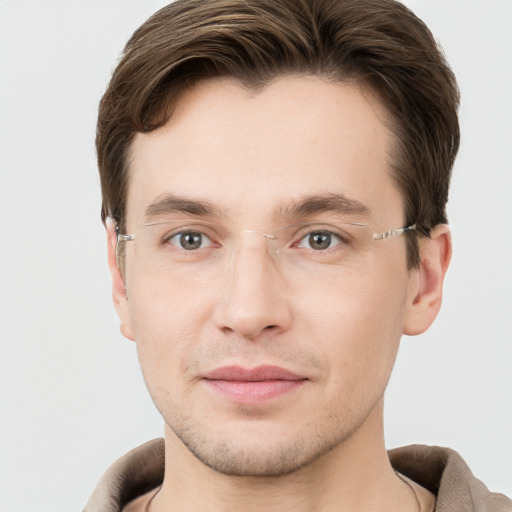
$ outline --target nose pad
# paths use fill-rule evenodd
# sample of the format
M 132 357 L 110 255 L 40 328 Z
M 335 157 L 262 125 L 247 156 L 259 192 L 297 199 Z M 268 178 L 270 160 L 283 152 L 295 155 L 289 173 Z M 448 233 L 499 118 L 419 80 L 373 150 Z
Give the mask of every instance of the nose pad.
M 264 332 L 268 334 L 272 331 L 277 332 L 288 328 L 290 320 L 290 313 L 281 276 L 271 256 L 272 249 L 267 246 L 265 251 L 261 243 L 243 243 L 232 255 L 229 276 L 226 283 L 226 292 L 224 298 L 218 306 L 215 317 L 217 326 L 225 332 L 234 332 L 247 339 L 254 339 Z M 261 231 L 245 230 L 243 235 L 261 235 L 267 240 L 276 240 L 275 236 Z

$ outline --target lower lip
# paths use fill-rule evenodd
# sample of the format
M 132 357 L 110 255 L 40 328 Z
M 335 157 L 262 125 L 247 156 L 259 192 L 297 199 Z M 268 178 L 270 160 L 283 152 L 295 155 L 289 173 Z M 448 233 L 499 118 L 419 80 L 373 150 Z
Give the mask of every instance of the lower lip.
M 216 391 L 234 401 L 242 403 L 261 403 L 293 391 L 299 388 L 306 380 L 279 380 L 257 381 L 239 381 L 217 380 L 211 380 L 207 379 L 206 383 Z

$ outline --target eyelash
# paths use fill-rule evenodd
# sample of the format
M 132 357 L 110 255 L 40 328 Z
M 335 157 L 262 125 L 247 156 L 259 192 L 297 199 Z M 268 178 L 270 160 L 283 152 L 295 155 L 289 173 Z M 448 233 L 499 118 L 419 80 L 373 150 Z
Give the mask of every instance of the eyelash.
M 188 235 L 199 235 L 204 238 L 201 242 L 201 247 L 195 250 L 204 249 L 213 246 L 220 246 L 220 244 L 216 243 L 212 237 L 206 234 L 202 231 L 197 229 L 180 229 L 180 231 L 171 233 L 163 237 L 162 242 L 164 244 L 169 244 L 178 249 L 187 251 L 184 247 L 180 247 L 179 242 L 179 238 Z M 209 242 L 207 246 L 203 247 L 205 237 Z M 177 243 L 173 243 L 172 240 L 178 238 Z M 193 252 L 192 250 L 189 252 Z
M 297 247 L 301 247 L 301 243 L 305 241 L 310 242 L 311 240 L 306 240 L 316 235 L 326 236 L 330 237 L 329 243 L 329 247 L 325 248 L 325 250 L 333 249 L 341 245 L 348 244 L 348 242 L 346 238 L 335 232 L 325 229 L 316 229 L 308 232 L 298 240 L 298 242 L 293 243 L 292 246 Z M 309 247 L 303 247 L 316 252 L 324 252 L 324 250 L 316 249 Z M 335 245 L 330 245 L 335 242 Z
M 317 228 L 295 236 L 295 242 L 291 242 L 289 246 L 295 248 L 301 248 L 319 253 L 334 249 L 340 246 L 349 244 L 349 237 L 343 236 L 329 229 L 321 229 Z M 189 252 L 195 252 L 202 249 L 215 248 L 222 246 L 211 236 L 198 229 L 181 229 L 180 231 L 171 233 L 163 237 L 163 243 L 171 245 L 177 249 Z M 315 249 L 312 247 L 307 247 L 303 244 L 310 242 L 306 239 L 316 235 L 326 236 L 330 237 L 329 241 L 329 246 L 322 249 Z M 198 235 L 203 237 L 200 247 L 188 249 L 182 246 L 182 239 L 177 239 L 175 243 L 171 240 L 188 235 Z M 208 244 L 204 247 L 205 242 Z

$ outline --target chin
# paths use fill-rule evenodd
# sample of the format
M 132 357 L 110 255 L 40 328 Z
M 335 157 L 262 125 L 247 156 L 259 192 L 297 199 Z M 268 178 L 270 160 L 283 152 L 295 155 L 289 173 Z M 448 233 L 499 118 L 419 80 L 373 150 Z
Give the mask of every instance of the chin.
M 205 465 L 217 472 L 226 475 L 244 477 L 277 477 L 287 475 L 298 471 L 308 466 L 344 442 L 352 433 L 352 429 L 348 432 L 338 431 L 293 433 L 288 429 L 284 432 L 271 432 L 262 425 L 255 426 L 249 432 L 240 430 L 215 435 L 206 432 L 198 433 L 186 428 L 177 429 L 171 427 L 174 433 L 195 457 Z

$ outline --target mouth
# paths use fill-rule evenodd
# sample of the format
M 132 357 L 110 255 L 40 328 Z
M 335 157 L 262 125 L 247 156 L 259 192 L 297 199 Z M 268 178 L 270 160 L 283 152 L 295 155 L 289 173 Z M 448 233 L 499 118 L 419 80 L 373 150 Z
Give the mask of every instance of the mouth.
M 230 366 L 218 368 L 204 375 L 203 380 L 214 392 L 218 393 L 232 401 L 239 403 L 261 403 L 278 397 L 296 390 L 306 382 L 307 378 L 276 366 L 265 365 L 250 369 L 237 366 Z

